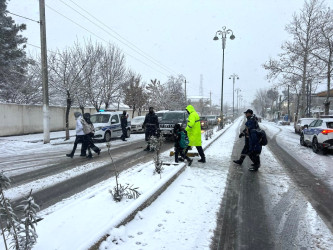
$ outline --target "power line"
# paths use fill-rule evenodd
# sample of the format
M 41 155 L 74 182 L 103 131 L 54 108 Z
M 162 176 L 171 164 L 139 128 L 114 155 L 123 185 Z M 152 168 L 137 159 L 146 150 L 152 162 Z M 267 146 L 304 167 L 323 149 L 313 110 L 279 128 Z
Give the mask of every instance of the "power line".
M 38 23 L 40 23 L 40 21 L 38 21 L 31 19 L 27 17 L 26 17 L 16 14 L 13 13 L 8 11 L 7 9 L 5 12 L 9 13 L 9 14 L 17 16 L 31 21 Z
M 175 71 L 168 67 L 162 64 L 152 57 L 143 51 L 134 44 L 129 41 L 123 37 L 118 33 L 107 25 L 105 24 L 87 11 L 78 5 L 78 4 L 71 0 L 68 0 L 71 2 L 83 11 L 96 20 L 107 28 L 113 32 L 126 42 L 127 44 L 126 44 L 122 41 L 121 41 L 113 35 L 106 31 L 109 34 L 113 37 L 127 46 L 138 53 L 142 55 L 154 63 L 159 65 L 167 70 L 177 74 Z M 65 3 L 61 0 L 58 1 L 60 1 L 75 11 L 88 20 L 105 31 L 105 30 L 90 20 L 82 14 Z M 136 51 L 136 49 L 139 50 L 141 52 Z M 135 48 L 134 50 L 132 47 L 131 46 Z M 128 44 L 129 44 L 131 45 L 130 47 Z
M 46 4 L 46 5 L 48 8 L 62 16 L 75 24 L 88 32 L 105 42 L 109 44 L 110 43 L 101 37 L 90 31 L 83 26 L 81 25 L 69 18 L 59 12 Z M 166 74 L 154 68 L 137 58 L 130 54 L 126 52 L 124 52 L 124 53 L 138 61 L 150 68 L 168 77 Z

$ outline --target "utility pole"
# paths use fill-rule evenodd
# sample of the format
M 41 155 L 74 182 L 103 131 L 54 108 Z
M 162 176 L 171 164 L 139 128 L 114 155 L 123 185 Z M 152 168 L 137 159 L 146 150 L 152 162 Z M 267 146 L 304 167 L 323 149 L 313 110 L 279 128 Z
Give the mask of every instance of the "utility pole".
M 187 100 L 186 87 L 186 83 L 187 83 L 185 78 L 185 102 L 187 106 Z
M 211 90 L 210 92 L 210 114 L 212 114 L 212 110 L 211 99 Z
M 234 109 L 234 91 L 235 93 L 234 87 L 235 83 L 235 79 L 239 79 L 238 75 L 234 73 L 234 74 L 229 77 L 229 79 L 233 79 L 233 115 L 232 116 L 234 121 L 234 112 L 235 114 Z
M 48 83 L 48 77 L 47 56 L 46 35 L 45 9 L 45 0 L 39 0 L 40 18 L 40 27 L 41 49 L 41 56 L 42 76 L 43 98 L 43 124 L 44 144 L 51 142 L 50 141 L 49 110 L 49 104 Z

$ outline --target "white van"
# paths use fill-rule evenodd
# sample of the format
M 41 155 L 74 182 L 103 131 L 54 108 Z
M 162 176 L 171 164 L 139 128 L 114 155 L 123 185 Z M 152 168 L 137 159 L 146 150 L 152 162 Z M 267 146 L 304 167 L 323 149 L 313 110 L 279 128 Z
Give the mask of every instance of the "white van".
M 90 119 L 93 124 L 95 128 L 95 130 L 94 139 L 103 140 L 107 142 L 111 140 L 111 138 L 116 138 L 121 136 L 122 134 L 121 122 L 120 117 L 123 112 L 121 111 L 117 111 L 115 112 L 99 112 L 92 115 Z M 131 131 L 131 125 L 129 121 L 128 120 L 127 129 L 127 138 L 130 137 Z

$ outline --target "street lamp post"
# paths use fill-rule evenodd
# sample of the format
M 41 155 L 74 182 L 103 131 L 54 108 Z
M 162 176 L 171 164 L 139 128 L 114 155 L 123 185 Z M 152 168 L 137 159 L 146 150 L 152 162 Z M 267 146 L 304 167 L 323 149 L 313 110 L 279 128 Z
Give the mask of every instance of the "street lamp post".
M 238 75 L 234 73 L 234 74 L 229 77 L 229 79 L 233 79 L 233 120 L 234 118 L 234 91 L 235 93 L 234 87 L 235 83 L 235 79 L 239 79 Z
M 239 113 L 239 92 L 242 90 L 238 88 L 234 91 L 237 92 L 237 113 Z
M 215 37 L 214 36 L 213 40 L 219 40 L 218 35 L 220 35 L 222 40 L 222 48 L 223 52 L 222 61 L 222 78 L 221 97 L 221 114 L 220 129 L 222 129 L 224 125 L 223 110 L 223 91 L 224 73 L 224 52 L 226 44 L 226 36 L 231 33 L 230 38 L 231 40 L 235 39 L 235 35 L 234 37 L 233 32 L 231 29 L 226 29 L 225 25 L 224 27 L 223 25 L 222 30 L 217 30 Z

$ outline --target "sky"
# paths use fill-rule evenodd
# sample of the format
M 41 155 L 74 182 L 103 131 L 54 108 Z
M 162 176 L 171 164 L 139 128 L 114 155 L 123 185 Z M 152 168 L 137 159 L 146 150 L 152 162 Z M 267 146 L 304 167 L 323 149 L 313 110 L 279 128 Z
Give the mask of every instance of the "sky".
M 245 122 L 239 117 L 233 124 L 227 126 L 221 131 L 215 131 L 211 139 L 207 140 L 203 139 L 203 148 L 218 136 L 222 135 L 212 146 L 205 151 L 207 163 L 203 165 L 195 160 L 150 206 L 138 212 L 134 219 L 124 226 L 118 228 L 114 227 L 176 173 L 184 164 L 165 166 L 161 176 L 153 173 L 154 165 L 153 161 L 136 165 L 121 173 L 119 177 L 120 183 L 128 183 L 139 188 L 141 195 L 137 200 L 125 199 L 118 203 L 112 200 L 109 190 L 113 188 L 115 181 L 114 177 L 97 184 L 54 205 L 38 213 L 43 219 L 36 227 L 38 238 L 33 250 L 56 249 L 60 250 L 79 249 L 86 249 L 107 232 L 110 236 L 102 244 L 99 249 L 208 249 L 216 226 L 216 215 L 226 187 L 229 167 L 233 154 L 231 145 L 238 139 L 239 125 Z M 299 223 L 292 224 L 296 233 L 289 243 L 298 249 L 315 247 L 319 249 L 333 249 L 333 235 L 297 186 L 289 176 L 283 166 L 274 156 L 268 147 L 263 147 L 261 158 L 261 167 L 258 172 L 260 184 L 268 194 L 265 199 L 265 208 L 268 214 L 277 216 L 276 209 L 286 198 L 285 194 L 291 191 L 294 195 L 291 203 L 281 211 L 281 224 L 273 224 L 275 232 L 281 232 L 286 218 L 293 214 L 292 206 L 299 205 L 298 212 Z M 276 135 L 277 142 L 289 152 L 293 152 L 297 160 L 307 162 L 303 164 L 318 178 L 322 179 L 333 191 L 332 155 L 319 155 L 312 152 L 311 148 L 299 146 L 299 135 L 293 133 L 293 126 L 279 126 L 273 123 L 264 122 L 260 124 L 267 132 L 269 137 Z M 29 143 L 43 138 L 42 134 L 29 135 L 0 138 L 0 147 L 4 149 L 0 158 L 6 159 L 16 156 L 49 151 L 64 155 L 63 151 L 69 151 L 73 145 L 59 139 L 52 141 L 51 145 L 46 145 L 41 142 Z M 52 185 L 99 167 L 97 156 L 93 162 L 76 167 L 71 170 L 5 190 L 5 197 L 12 199 L 23 196 L 26 190 L 41 188 Z M 113 142 L 112 146 L 117 146 L 144 138 L 144 134 L 132 134 L 128 142 L 118 141 Z M 162 162 L 174 162 L 167 151 L 161 155 Z M 64 135 L 64 131 L 52 133 L 51 137 L 55 138 Z M 279 235 L 274 235 L 276 244 L 280 240 Z M 0 236 L 0 250 L 4 247 Z M 19 170 L 11 170 L 11 174 L 15 174 Z M 246 168 L 246 166 L 236 166 L 239 168 Z
M 233 80 L 228 78 L 233 74 L 237 74 L 240 79 L 235 81 L 234 89 L 241 89 L 239 93 L 244 100 L 243 104 L 249 105 L 254 98 L 256 91 L 261 88 L 268 88 L 273 85 L 266 78 L 266 73 L 262 66 L 271 57 L 275 58 L 281 51 L 281 44 L 290 38 L 285 29 L 285 25 L 291 21 L 292 15 L 303 7 L 304 0 L 185 0 L 169 0 L 165 1 L 157 0 L 101 0 L 97 1 L 91 0 L 46 0 L 46 13 L 47 47 L 49 51 L 54 51 L 71 46 L 78 40 L 82 45 L 87 40 L 98 41 L 104 44 L 109 42 L 118 46 L 125 54 L 127 67 L 140 74 L 144 82 L 148 82 L 152 79 L 157 79 L 164 83 L 169 75 L 183 74 L 187 80 L 187 96 L 200 96 L 200 83 L 202 78 L 202 87 L 204 96 L 212 99 L 212 104 L 220 104 L 222 71 L 222 47 L 221 40 L 213 41 L 216 31 L 221 30 L 223 26 L 232 30 L 236 38 L 231 41 L 228 36 L 226 43 L 224 67 L 224 102 L 231 106 L 233 101 Z M 8 6 L 10 12 L 35 20 L 39 20 L 39 0 L 10 0 Z M 28 51 L 32 54 L 40 53 L 40 45 L 39 24 L 16 16 L 11 15 L 17 23 L 27 23 L 27 30 L 22 34 L 28 38 Z M 234 105 L 237 106 L 237 92 L 234 96 Z

